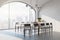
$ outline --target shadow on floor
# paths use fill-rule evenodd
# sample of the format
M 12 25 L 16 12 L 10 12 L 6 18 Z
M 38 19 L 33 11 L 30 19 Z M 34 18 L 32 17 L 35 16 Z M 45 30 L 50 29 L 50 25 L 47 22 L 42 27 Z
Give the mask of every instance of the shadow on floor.
M 31 36 L 25 36 L 24 38 L 24 35 L 17 33 L 9 31 L 4 31 L 0 32 L 0 33 L 4 34 L 15 37 L 22 38 L 24 40 L 60 40 L 60 32 L 55 32 L 51 33 L 45 32 L 47 33 L 41 33 L 38 35 L 39 34 L 35 34 Z

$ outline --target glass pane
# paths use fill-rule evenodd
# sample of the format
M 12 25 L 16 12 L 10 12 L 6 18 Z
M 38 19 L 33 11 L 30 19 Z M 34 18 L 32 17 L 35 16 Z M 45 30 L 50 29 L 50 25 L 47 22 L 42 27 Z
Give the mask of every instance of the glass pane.
M 15 22 L 20 22 L 18 23 L 25 22 L 30 22 L 35 20 L 34 17 L 35 19 L 35 14 L 34 16 L 35 12 L 33 12 L 33 10 L 29 7 L 31 6 L 26 7 L 26 4 L 21 3 L 17 2 L 12 2 L 14 3 L 10 3 L 10 28 L 14 28 L 15 24 Z
M 33 9 L 29 8 L 29 20 L 30 22 L 34 22 L 35 20 L 35 11 Z
M 1 7 L 0 8 L 0 29 L 7 29 L 8 27 L 8 4 L 5 5 Z

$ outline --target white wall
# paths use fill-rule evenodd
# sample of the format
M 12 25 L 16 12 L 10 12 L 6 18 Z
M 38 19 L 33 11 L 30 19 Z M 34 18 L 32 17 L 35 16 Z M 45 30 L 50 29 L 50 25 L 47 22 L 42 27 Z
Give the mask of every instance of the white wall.
M 60 0 L 53 0 L 53 1 L 45 5 L 40 11 L 40 13 L 43 19 L 48 22 L 52 22 L 53 23 L 54 31 L 60 32 Z

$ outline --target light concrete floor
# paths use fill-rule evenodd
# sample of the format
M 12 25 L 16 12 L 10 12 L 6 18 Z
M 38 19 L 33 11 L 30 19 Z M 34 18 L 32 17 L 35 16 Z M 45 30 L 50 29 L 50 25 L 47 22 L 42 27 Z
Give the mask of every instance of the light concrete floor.
M 60 33 L 59 32 L 47 33 L 42 33 L 38 36 L 37 34 L 31 35 L 33 36 L 29 36 L 29 34 L 27 37 L 27 33 L 25 37 L 24 38 L 23 32 L 16 32 L 13 30 L 3 30 L 5 31 L 0 31 L 0 40 L 60 40 Z

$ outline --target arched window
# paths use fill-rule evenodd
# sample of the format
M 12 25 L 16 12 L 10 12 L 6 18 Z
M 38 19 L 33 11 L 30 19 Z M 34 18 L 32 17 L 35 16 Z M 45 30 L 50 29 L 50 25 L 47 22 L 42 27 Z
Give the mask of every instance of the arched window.
M 26 4 L 18 2 L 11 2 L 13 3 L 9 3 L 4 5 L 0 8 L 0 25 L 2 29 L 3 27 L 6 28 L 14 28 L 14 24 L 16 21 L 21 22 L 34 22 L 35 20 L 35 11 L 29 6 L 26 7 Z

